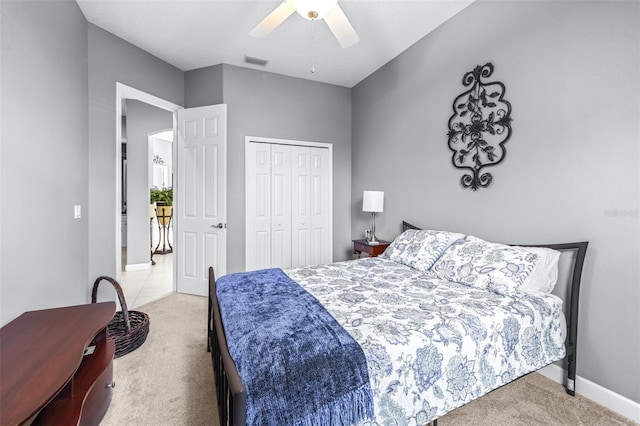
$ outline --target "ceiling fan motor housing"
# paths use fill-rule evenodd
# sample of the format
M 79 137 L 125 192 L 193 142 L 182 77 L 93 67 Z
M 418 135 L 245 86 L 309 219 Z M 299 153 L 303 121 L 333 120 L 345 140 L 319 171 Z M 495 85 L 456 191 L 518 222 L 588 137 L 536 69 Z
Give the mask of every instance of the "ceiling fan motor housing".
M 336 0 L 290 0 L 298 13 L 304 18 L 310 20 L 315 20 L 322 19 L 337 5 L 338 1 Z
M 338 0 L 285 0 L 269 14 L 249 32 L 249 35 L 260 38 L 264 38 L 288 18 L 296 11 L 299 15 L 308 20 L 313 21 L 322 19 L 324 20 L 342 48 L 347 48 L 359 42 L 359 38 L 342 9 L 338 4 Z

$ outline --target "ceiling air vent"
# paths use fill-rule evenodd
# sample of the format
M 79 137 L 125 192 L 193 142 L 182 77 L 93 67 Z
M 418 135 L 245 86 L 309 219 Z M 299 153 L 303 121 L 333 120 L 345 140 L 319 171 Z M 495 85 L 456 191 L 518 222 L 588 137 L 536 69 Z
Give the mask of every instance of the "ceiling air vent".
M 263 59 L 249 56 L 245 55 L 244 60 L 244 62 L 250 64 L 265 67 L 268 63 L 270 61 Z

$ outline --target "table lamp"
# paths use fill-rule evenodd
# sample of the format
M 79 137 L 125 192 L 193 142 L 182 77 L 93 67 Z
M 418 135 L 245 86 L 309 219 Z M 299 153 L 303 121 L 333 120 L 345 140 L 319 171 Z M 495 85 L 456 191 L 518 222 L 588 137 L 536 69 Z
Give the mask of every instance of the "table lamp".
M 375 217 L 376 213 L 383 212 L 384 192 L 382 191 L 368 191 L 364 190 L 363 193 L 363 203 L 362 210 L 365 212 L 372 212 L 372 220 L 371 239 L 368 244 L 379 244 L 379 242 L 376 238 L 375 231 Z

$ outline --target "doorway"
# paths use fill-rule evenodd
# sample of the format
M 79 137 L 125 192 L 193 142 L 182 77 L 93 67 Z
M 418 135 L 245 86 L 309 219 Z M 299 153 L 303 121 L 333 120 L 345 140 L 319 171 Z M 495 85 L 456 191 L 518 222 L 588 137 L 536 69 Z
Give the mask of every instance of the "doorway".
M 157 218 L 152 217 L 149 202 L 149 190 L 154 182 L 154 151 L 150 135 L 158 140 L 157 130 L 169 131 L 172 135 L 176 135 L 177 111 L 183 107 L 117 82 L 116 87 L 116 177 L 116 194 L 118 210 L 116 217 L 116 262 L 119 282 L 123 288 L 129 309 L 134 308 L 162 297 L 176 290 L 174 253 L 166 251 L 162 256 L 151 253 L 155 248 L 152 244 L 157 241 L 157 232 L 153 232 L 157 224 Z M 153 111 L 162 118 L 164 125 L 144 131 L 139 125 L 143 116 L 138 111 Z M 167 172 L 158 177 L 166 184 L 172 185 L 171 175 Z M 169 149 L 173 160 L 175 156 L 175 143 Z M 163 149 L 163 157 L 168 157 L 166 145 Z M 132 132 L 137 134 L 135 142 L 131 140 Z M 132 114 L 136 109 L 138 114 Z

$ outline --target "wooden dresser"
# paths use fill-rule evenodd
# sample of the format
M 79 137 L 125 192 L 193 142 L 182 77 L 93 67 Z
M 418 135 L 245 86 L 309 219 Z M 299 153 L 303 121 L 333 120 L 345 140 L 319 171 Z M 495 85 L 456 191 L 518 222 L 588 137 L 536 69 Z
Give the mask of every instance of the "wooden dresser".
M 27 312 L 0 329 L 0 418 L 2 425 L 42 424 L 51 425 L 97 425 L 103 417 L 111 401 L 113 385 L 113 360 L 115 344 L 107 339 L 106 327 L 115 312 L 115 302 L 99 303 Z

